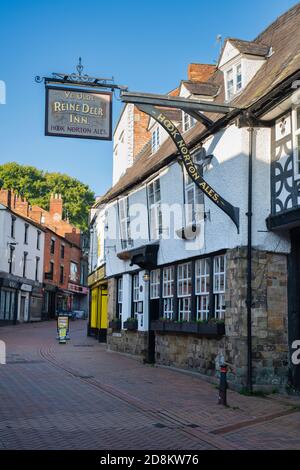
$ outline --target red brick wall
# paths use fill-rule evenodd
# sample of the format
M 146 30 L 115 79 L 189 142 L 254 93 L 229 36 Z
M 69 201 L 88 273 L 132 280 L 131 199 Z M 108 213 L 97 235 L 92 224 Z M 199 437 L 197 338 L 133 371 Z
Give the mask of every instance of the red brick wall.
M 52 281 L 44 278 L 44 282 L 53 285 L 55 285 L 63 289 L 68 289 L 68 285 L 70 281 L 70 265 L 71 261 L 77 262 L 78 268 L 78 274 L 77 283 L 80 284 L 80 268 L 81 252 L 80 248 L 74 246 L 65 239 L 58 236 L 51 231 L 46 229 L 45 239 L 44 262 L 44 273 L 50 272 L 50 261 L 54 261 L 54 273 Z M 60 266 L 64 266 L 64 282 L 60 284 Z M 54 254 L 51 254 L 51 239 L 55 237 L 55 250 Z M 61 258 L 61 249 L 62 243 L 65 247 L 64 258 Z
M 145 114 L 140 111 L 134 106 L 134 144 L 133 157 L 134 159 L 149 140 L 151 136 L 151 133 L 147 131 L 148 124 L 149 120 L 149 116 Z

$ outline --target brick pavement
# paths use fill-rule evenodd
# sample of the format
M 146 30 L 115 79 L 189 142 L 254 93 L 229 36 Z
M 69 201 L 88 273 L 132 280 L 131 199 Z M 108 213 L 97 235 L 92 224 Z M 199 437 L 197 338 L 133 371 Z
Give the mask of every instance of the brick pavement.
M 59 345 L 55 339 L 56 334 L 54 322 L 4 327 L 0 328 L 0 336 L 7 344 L 7 366 L 0 366 L 0 449 L 145 449 L 190 450 L 213 449 L 300 449 L 300 399 L 278 396 L 267 398 L 246 397 L 229 390 L 229 409 L 217 406 L 217 391 L 215 387 L 197 377 L 166 369 L 144 365 L 138 360 L 107 351 L 105 346 L 86 336 L 86 323 L 78 320 L 71 323 L 71 341 L 66 345 Z

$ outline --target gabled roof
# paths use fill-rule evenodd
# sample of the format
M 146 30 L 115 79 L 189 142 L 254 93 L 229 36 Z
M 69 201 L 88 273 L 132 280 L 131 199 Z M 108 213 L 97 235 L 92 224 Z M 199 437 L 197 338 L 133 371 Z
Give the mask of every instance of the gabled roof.
M 186 81 L 181 81 L 181 85 L 183 85 L 191 94 L 196 95 L 200 95 L 213 97 L 217 95 L 220 87 L 213 83 L 205 82 L 196 82 L 188 80 L 184 80 Z
M 229 41 L 240 53 L 249 55 L 262 56 L 264 57 L 268 55 L 270 48 L 270 46 L 252 41 L 248 41 L 237 39 L 232 38 L 228 38 L 227 41 Z
M 300 4 L 298 3 L 275 21 L 251 43 L 272 47 L 273 53 L 265 62 L 245 89 L 231 102 L 232 106 L 243 109 L 247 108 L 256 103 L 264 96 L 268 94 L 286 79 L 300 70 Z M 150 156 L 141 152 L 137 157 L 132 167 L 128 168 L 117 184 L 108 191 L 94 206 L 106 203 L 139 184 L 158 170 L 177 158 L 177 150 L 171 139 L 167 139 L 154 155 Z M 225 95 L 223 73 L 218 69 L 208 81 L 211 84 L 220 87 L 220 92 L 214 102 L 218 104 L 224 103 Z M 206 130 L 201 123 L 197 123 L 184 137 L 189 146 L 198 143 L 201 135 Z M 216 123 L 222 116 L 214 114 L 207 114 Z

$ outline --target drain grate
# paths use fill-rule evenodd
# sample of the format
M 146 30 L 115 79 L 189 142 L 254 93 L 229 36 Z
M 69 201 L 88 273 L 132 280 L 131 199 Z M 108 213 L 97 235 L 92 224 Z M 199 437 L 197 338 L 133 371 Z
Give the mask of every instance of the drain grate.
M 167 428 L 167 426 L 161 423 L 156 423 L 155 422 L 154 427 L 159 428 Z
M 95 346 L 92 344 L 76 344 L 72 346 L 75 347 L 88 347 L 90 348 Z

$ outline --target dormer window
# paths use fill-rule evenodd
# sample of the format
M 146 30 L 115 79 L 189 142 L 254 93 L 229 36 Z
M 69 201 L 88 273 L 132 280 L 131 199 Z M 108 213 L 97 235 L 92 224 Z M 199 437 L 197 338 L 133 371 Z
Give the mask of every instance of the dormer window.
M 196 121 L 193 117 L 188 114 L 184 112 L 183 111 L 183 116 L 182 120 L 183 124 L 183 131 L 185 132 L 192 128 L 195 125 Z
M 237 64 L 229 69 L 226 73 L 226 97 L 227 101 L 230 101 L 242 88 L 242 69 L 241 64 Z
M 156 127 L 152 133 L 152 153 L 155 153 L 158 149 L 160 146 L 160 136 L 159 127 Z

